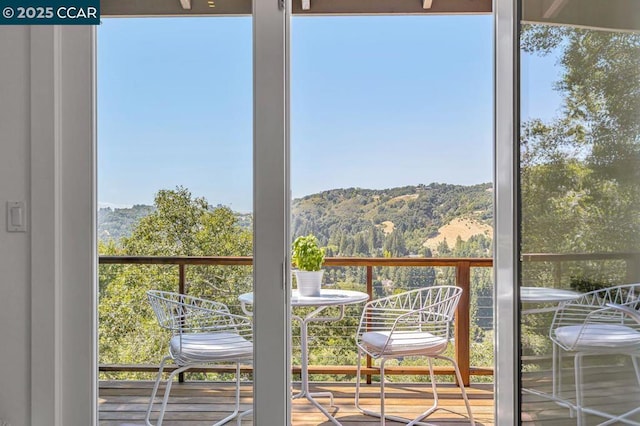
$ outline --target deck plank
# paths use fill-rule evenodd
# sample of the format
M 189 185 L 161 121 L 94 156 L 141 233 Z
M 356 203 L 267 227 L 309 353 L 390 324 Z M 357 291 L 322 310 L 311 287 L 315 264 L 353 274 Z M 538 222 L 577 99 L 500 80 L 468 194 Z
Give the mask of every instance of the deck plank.
M 165 421 L 166 426 L 180 425 L 189 426 L 209 425 L 232 411 L 234 394 L 232 385 L 212 382 L 189 382 L 173 386 Z M 152 387 L 151 381 L 101 381 L 100 386 L 99 417 L 101 426 L 142 426 L 148 398 Z M 640 404 L 640 389 L 634 375 L 627 370 L 609 371 L 604 375 L 597 369 L 585 370 L 585 389 L 587 406 L 621 413 Z M 411 383 L 388 383 L 387 388 L 387 412 L 408 416 L 417 415 L 421 408 L 432 402 L 431 385 Z M 536 395 L 523 394 L 523 425 L 562 426 L 575 423 L 567 409 L 544 397 Z M 329 409 L 343 425 L 378 424 L 377 419 L 360 414 L 354 406 L 354 383 L 348 382 L 334 383 L 312 383 L 312 391 L 330 391 L 334 393 L 336 407 Z M 444 410 L 440 410 L 429 420 L 434 424 L 441 424 L 450 426 L 467 425 L 465 408 L 458 388 L 452 384 L 438 384 L 440 402 Z M 493 383 L 472 384 L 467 390 L 478 426 L 489 426 L 494 424 L 494 406 Z M 293 402 L 292 421 L 293 426 L 330 425 L 321 413 L 304 400 Z M 550 375 L 547 370 L 523 374 L 523 385 L 550 393 L 551 389 Z M 378 384 L 364 385 L 361 403 L 376 410 L 379 403 Z M 246 382 L 242 388 L 241 410 L 250 408 L 252 401 L 252 385 Z M 568 374 L 563 381 L 563 389 L 567 399 L 571 399 L 574 391 L 572 378 Z M 587 424 L 597 424 L 604 419 L 588 415 Z M 320 399 L 321 403 L 328 408 L 328 400 Z M 631 418 L 640 422 L 640 413 Z M 299 383 L 294 383 L 293 389 L 299 388 Z M 251 425 L 252 421 L 244 421 L 244 425 Z M 400 423 L 387 422 L 392 426 Z
M 612 413 L 623 413 L 640 405 L 640 388 L 632 368 L 626 368 L 610 367 L 602 368 L 595 366 L 583 368 L 585 406 L 590 408 Z M 568 424 L 575 424 L 576 420 L 569 417 L 569 410 L 546 397 L 529 393 L 523 393 L 522 402 L 522 426 L 529 426 L 539 425 L 548 426 L 564 426 Z M 523 387 L 550 394 L 552 390 L 551 371 L 543 371 L 524 373 L 523 378 Z M 575 389 L 572 369 L 565 368 L 562 383 L 562 399 L 575 402 Z M 601 417 L 587 414 L 586 419 L 587 425 L 599 424 L 607 419 Z M 636 422 L 640 422 L 640 414 L 629 417 Z
M 173 385 L 163 425 L 170 426 L 178 425 L 191 426 L 210 425 L 233 408 L 233 387 L 229 384 L 206 382 L 191 382 Z M 99 396 L 99 426 L 138 426 L 142 425 L 152 385 L 151 381 L 101 381 Z M 430 384 L 416 384 L 388 383 L 387 387 L 387 413 L 412 417 L 418 414 L 433 401 Z M 354 383 L 313 383 L 312 392 L 330 391 L 334 393 L 335 407 L 329 407 L 328 399 L 318 398 L 344 426 L 368 424 L 379 424 L 378 419 L 361 414 L 354 406 Z M 432 422 L 449 426 L 468 425 L 465 406 L 458 388 L 452 384 L 438 384 L 440 404 L 444 408 L 431 415 Z M 467 389 L 477 425 L 493 426 L 493 384 L 475 384 Z M 331 425 L 326 418 L 314 407 L 305 400 L 295 400 L 292 407 L 292 425 L 297 426 Z M 379 405 L 378 384 L 364 385 L 361 401 L 362 405 L 376 410 Z M 252 388 L 250 384 L 243 384 L 241 394 L 241 409 L 250 409 Z M 242 425 L 252 425 L 249 417 Z M 386 422 L 390 426 L 401 425 L 395 422 Z

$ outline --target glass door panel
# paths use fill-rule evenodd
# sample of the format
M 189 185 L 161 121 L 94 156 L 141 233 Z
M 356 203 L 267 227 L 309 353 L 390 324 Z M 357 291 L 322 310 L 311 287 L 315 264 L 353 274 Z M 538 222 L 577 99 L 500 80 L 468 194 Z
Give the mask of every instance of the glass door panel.
M 493 20 L 491 15 L 393 16 L 390 2 L 387 16 L 295 16 L 292 23 L 291 130 L 292 238 L 314 235 L 326 254 L 321 287 L 324 292 L 362 292 L 375 299 L 421 288 L 450 284 L 464 286 L 466 299 L 459 305 L 456 342 L 448 346 L 447 355 L 455 358 L 472 390 L 488 396 L 493 390 L 490 378 L 474 374 L 493 365 L 493 311 L 492 242 L 493 238 L 491 40 Z M 293 306 L 292 330 L 293 367 L 295 391 L 301 390 L 293 406 L 293 424 L 322 424 L 336 419 L 340 422 L 367 422 L 375 419 L 353 410 L 357 358 L 356 334 L 363 309 L 363 302 L 347 305 L 341 319 L 337 307 L 328 308 L 314 321 L 311 309 Z M 387 414 L 414 418 L 431 404 L 428 362 L 424 357 L 407 356 L 387 362 L 386 377 L 389 381 Z M 380 405 L 379 372 L 380 360 L 362 359 L 365 370 L 362 406 L 375 411 Z M 437 360 L 438 384 L 454 382 L 451 361 Z M 454 416 L 465 422 L 467 414 L 461 394 L 456 392 Z M 425 399 L 424 405 L 408 406 L 406 387 Z M 494 417 L 485 413 L 477 416 L 476 421 L 490 424 Z M 441 422 L 443 411 L 437 411 L 429 421 Z M 335 406 L 331 406 L 330 392 L 334 393 Z M 440 258 L 453 259 L 446 266 Z M 295 277 L 294 291 L 301 289 Z M 475 258 L 471 267 L 468 258 Z
M 523 424 L 554 424 L 569 422 L 581 424 L 640 422 L 640 376 L 637 363 L 639 326 L 634 317 L 640 307 L 639 288 L 630 284 L 640 282 L 640 182 L 638 174 L 640 155 L 640 14 L 636 2 L 605 3 L 588 1 L 554 2 L 523 0 L 520 33 L 520 79 L 521 93 L 519 186 L 520 202 L 520 287 L 521 317 L 520 328 L 522 412 Z
M 229 346 L 229 351 L 241 351 L 240 413 L 252 407 L 253 391 L 251 318 L 244 319 L 238 296 L 253 291 L 253 98 L 252 17 L 178 17 L 104 19 L 98 30 L 97 60 L 99 248 L 99 308 L 100 419 L 108 420 L 123 415 L 110 408 L 115 389 L 124 382 L 138 390 L 146 405 L 159 363 L 171 350 L 181 366 L 218 357 L 204 339 L 201 350 L 190 349 L 188 339 L 221 338 L 220 344 Z M 198 420 L 215 422 L 233 413 L 236 365 L 232 356 L 224 363 L 211 363 L 207 368 L 170 376 L 174 383 L 164 419 L 175 423 Z M 160 328 L 147 292 L 163 290 L 169 314 L 175 321 Z M 223 326 L 210 309 L 222 310 L 225 305 L 231 315 L 226 318 L 237 325 L 225 331 L 238 338 L 226 337 L 211 326 L 205 335 L 204 320 Z M 162 387 L 150 416 L 153 420 L 161 416 Z M 211 398 L 206 407 L 193 400 L 204 394 Z M 191 307 L 207 303 L 199 299 L 221 304 L 200 310 Z M 125 403 L 125 413 L 141 410 Z M 154 309 L 160 309 L 161 299 L 155 299 Z M 176 363 L 168 362 L 168 373 Z

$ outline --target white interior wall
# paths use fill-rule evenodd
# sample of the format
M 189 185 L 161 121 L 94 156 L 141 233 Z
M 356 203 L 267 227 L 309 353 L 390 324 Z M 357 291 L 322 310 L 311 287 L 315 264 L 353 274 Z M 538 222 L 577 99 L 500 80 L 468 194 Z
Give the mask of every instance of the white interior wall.
M 30 233 L 8 233 L 6 225 L 6 200 L 27 201 L 30 197 L 30 142 L 29 97 L 30 38 L 28 26 L 0 26 L 0 343 L 0 410 L 0 418 L 15 426 L 30 425 Z
M 95 423 L 95 357 L 94 340 L 95 318 L 95 213 L 93 87 L 93 28 L 80 26 L 0 26 L 0 419 L 13 426 L 87 426 Z M 24 233 L 8 233 L 6 223 L 6 204 L 7 200 L 27 202 L 28 231 Z

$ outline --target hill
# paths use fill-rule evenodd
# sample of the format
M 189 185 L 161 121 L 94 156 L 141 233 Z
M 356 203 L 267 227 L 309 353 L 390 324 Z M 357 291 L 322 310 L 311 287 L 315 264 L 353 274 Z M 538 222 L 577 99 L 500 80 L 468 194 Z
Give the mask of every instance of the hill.
M 124 236 L 129 236 L 134 225 L 142 218 L 154 211 L 155 207 L 147 205 L 135 205 L 130 208 L 115 208 L 107 207 L 98 209 L 98 236 L 99 240 L 104 241 L 113 240 L 117 241 Z
M 327 255 L 358 256 L 405 256 L 412 255 L 431 256 L 434 252 L 442 254 L 443 241 L 451 248 L 459 237 L 464 242 L 476 236 L 490 240 L 492 236 L 492 213 L 493 197 L 492 186 L 488 183 L 469 186 L 433 183 L 429 185 L 419 185 L 377 190 L 357 188 L 334 189 L 296 199 L 292 202 L 292 233 L 293 237 L 314 233 L 327 248 Z M 98 212 L 98 229 L 100 241 L 118 240 L 122 237 L 130 235 L 132 228 L 140 219 L 153 211 L 154 206 L 136 205 L 130 208 L 101 208 Z M 252 227 L 251 214 L 237 214 L 241 227 Z
M 139 220 L 153 212 L 155 208 L 154 206 L 138 204 L 128 208 L 115 208 L 107 207 L 99 208 L 98 213 L 98 237 L 100 241 L 106 242 L 110 240 L 118 241 L 123 237 L 128 237 Z M 246 229 L 252 227 L 252 215 L 244 213 L 235 213 L 239 226 Z
M 466 218 L 455 218 L 447 224 L 439 228 L 438 233 L 435 237 L 429 238 L 423 243 L 423 247 L 427 247 L 433 251 L 437 250 L 438 246 L 445 242 L 448 244 L 454 244 L 458 238 L 463 241 L 467 241 L 472 237 L 478 235 L 483 235 L 491 239 L 492 238 L 493 230 L 492 226 L 480 222 L 474 219 Z
M 294 236 L 314 233 L 329 250 L 329 255 L 359 255 L 382 256 L 430 255 L 446 239 L 449 246 L 454 245 L 458 236 L 465 241 L 477 234 L 492 239 L 492 218 L 493 194 L 492 185 L 488 183 L 468 186 L 433 183 L 429 185 L 408 186 L 381 190 L 373 190 L 358 188 L 334 189 L 294 200 L 292 208 L 293 215 L 292 232 Z

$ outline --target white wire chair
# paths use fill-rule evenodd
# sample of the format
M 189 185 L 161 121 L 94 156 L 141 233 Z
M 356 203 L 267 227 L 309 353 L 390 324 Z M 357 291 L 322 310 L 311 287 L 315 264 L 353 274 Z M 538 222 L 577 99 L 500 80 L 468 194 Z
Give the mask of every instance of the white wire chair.
M 251 362 L 253 356 L 252 323 L 248 318 L 230 313 L 228 307 L 221 303 L 176 293 L 152 290 L 147 292 L 148 299 L 155 313 L 160 326 L 172 332 L 169 347 L 169 354 L 162 359 L 145 417 L 146 425 L 152 425 L 150 417 L 165 365 L 171 359 L 178 367 L 168 375 L 160 412 L 157 421 L 158 426 L 162 424 L 173 380 L 176 375 L 193 367 L 202 367 L 214 363 L 235 363 L 236 372 L 235 407 L 232 413 L 213 426 L 218 426 L 224 424 L 237 417 L 239 422 L 241 417 L 250 412 L 239 413 L 240 391 L 240 362 Z
M 560 304 L 554 316 L 550 330 L 550 338 L 553 342 L 553 358 L 552 370 L 554 399 L 563 401 L 561 376 L 562 352 L 567 352 L 574 357 L 575 393 L 575 404 L 565 401 L 570 409 L 576 409 L 578 426 L 585 425 L 585 412 L 609 419 L 600 425 L 606 425 L 618 422 L 640 426 L 640 422 L 626 418 L 640 411 L 639 407 L 622 414 L 613 414 L 585 406 L 583 384 L 583 357 L 591 355 L 626 355 L 630 356 L 638 384 L 640 384 L 640 371 L 637 358 L 640 354 L 640 284 L 626 284 L 586 293 L 573 301 Z
M 358 348 L 355 405 L 362 413 L 380 418 L 381 425 L 385 425 L 385 419 L 416 425 L 425 424 L 420 421 L 438 409 L 438 396 L 432 362 L 432 358 L 446 359 L 453 364 L 458 382 L 463 383 L 456 361 L 443 355 L 448 346 L 454 313 L 462 293 L 462 289 L 455 286 L 434 286 L 414 290 L 368 302 L 364 308 L 357 331 L 356 342 Z M 385 414 L 385 360 L 401 358 L 405 356 L 427 356 L 434 399 L 433 405 L 413 420 L 401 417 Z M 380 412 L 374 412 L 359 405 L 362 358 L 364 354 L 368 354 L 374 359 L 380 359 Z M 467 410 L 470 423 L 475 424 L 464 386 L 460 386 L 461 391 Z

